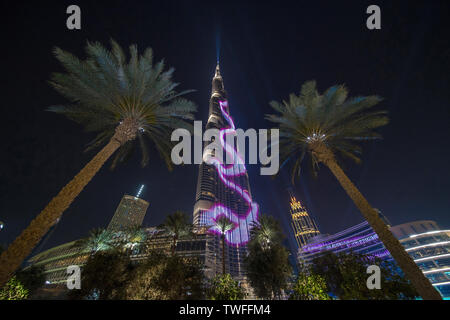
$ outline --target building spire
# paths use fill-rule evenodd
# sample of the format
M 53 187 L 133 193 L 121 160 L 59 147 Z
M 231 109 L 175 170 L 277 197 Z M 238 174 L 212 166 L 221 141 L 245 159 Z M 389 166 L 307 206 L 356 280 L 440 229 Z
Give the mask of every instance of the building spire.
M 214 78 L 221 78 L 220 69 L 219 63 L 218 61 L 216 66 Z
M 225 93 L 224 92 L 223 78 L 222 77 L 220 73 L 220 67 L 218 62 L 216 66 L 215 72 L 212 83 L 212 96 L 216 95 L 217 96 L 223 97 Z

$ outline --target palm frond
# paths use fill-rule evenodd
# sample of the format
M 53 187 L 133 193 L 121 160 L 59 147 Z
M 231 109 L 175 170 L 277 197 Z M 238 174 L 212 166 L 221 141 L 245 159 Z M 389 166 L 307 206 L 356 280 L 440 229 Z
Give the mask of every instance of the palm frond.
M 187 90 L 178 92 L 174 89 L 179 85 L 172 80 L 174 69 L 169 67 L 166 71 L 164 60 L 154 63 L 152 48 L 147 48 L 140 56 L 136 45 L 130 45 L 128 57 L 120 45 L 111 38 L 111 50 L 96 42 L 88 42 L 86 46 L 87 58 L 83 60 L 70 53 L 58 48 L 53 49 L 55 56 L 65 69 L 65 73 L 54 73 L 51 78 L 50 84 L 61 94 L 69 100 L 68 105 L 48 107 L 48 111 L 59 113 L 80 124 L 88 131 L 97 133 L 96 137 L 89 145 L 87 150 L 103 146 L 114 135 L 116 127 L 126 118 L 132 118 L 140 125 L 136 133 L 142 152 L 142 165 L 149 163 L 146 143 L 152 142 L 169 167 L 171 167 L 170 154 L 170 133 L 175 128 L 185 128 L 192 129 L 192 121 L 197 108 L 193 102 L 182 97 L 193 90 Z M 112 167 L 128 158 L 133 149 L 129 143 L 124 143 L 113 160 Z
M 271 101 L 270 105 L 277 113 L 265 115 L 266 119 L 275 124 L 280 131 L 280 157 L 283 165 L 288 161 L 292 161 L 291 176 L 293 181 L 298 178 L 306 153 L 310 153 L 311 173 L 316 174 L 319 167 L 319 159 L 311 152 L 310 143 L 319 141 L 335 154 L 339 154 L 345 158 L 349 158 L 358 163 L 360 162 L 361 147 L 356 142 L 369 140 L 380 139 L 381 135 L 374 130 L 387 124 L 389 120 L 386 111 L 371 110 L 383 99 L 375 95 L 365 97 L 361 96 L 348 99 L 348 89 L 343 85 L 337 85 L 329 88 L 321 95 L 317 92 L 316 81 L 308 81 L 303 84 L 299 95 L 290 94 L 288 99 L 281 102 Z

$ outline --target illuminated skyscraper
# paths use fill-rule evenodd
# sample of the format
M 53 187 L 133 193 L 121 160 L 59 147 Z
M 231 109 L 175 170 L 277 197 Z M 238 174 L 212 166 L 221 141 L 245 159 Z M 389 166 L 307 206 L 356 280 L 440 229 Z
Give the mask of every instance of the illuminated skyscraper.
M 289 189 L 290 197 L 290 212 L 292 220 L 291 224 L 298 247 L 300 248 L 306 244 L 307 240 L 320 234 L 320 232 L 314 220 L 311 218 L 306 209 L 295 197 L 292 191 Z
M 246 253 L 246 244 L 249 239 L 249 233 L 252 222 L 257 219 L 258 207 L 252 200 L 248 177 L 244 163 L 240 162 L 238 151 L 234 148 L 229 149 L 235 160 L 233 164 L 224 164 L 222 159 L 206 146 L 203 156 L 203 161 L 200 165 L 197 185 L 196 200 L 193 215 L 193 222 L 196 227 L 207 227 L 214 226 L 214 221 L 221 216 L 225 216 L 235 224 L 234 228 L 225 234 L 227 244 L 226 249 L 226 268 L 228 273 L 238 277 L 243 275 L 242 260 Z M 217 129 L 221 138 L 215 143 L 220 143 L 219 147 L 225 149 L 225 136 L 235 130 L 234 123 L 230 115 L 227 98 L 218 64 L 212 82 L 212 90 L 209 107 L 209 115 L 205 130 Z M 215 228 L 209 228 L 211 232 L 219 233 Z M 218 247 L 218 260 L 221 256 L 219 245 Z M 209 156 L 210 161 L 206 160 Z
M 145 216 L 149 203 L 139 197 L 142 192 L 143 187 L 142 185 L 136 196 L 124 195 L 116 210 L 114 215 L 109 224 L 107 230 L 122 230 L 132 226 L 141 225 Z

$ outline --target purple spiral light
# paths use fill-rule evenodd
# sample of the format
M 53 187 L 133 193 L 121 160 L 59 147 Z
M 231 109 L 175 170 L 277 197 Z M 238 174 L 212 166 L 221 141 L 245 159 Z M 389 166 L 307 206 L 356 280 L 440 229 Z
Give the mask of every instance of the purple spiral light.
M 229 208 L 222 204 L 218 203 L 203 213 L 207 225 L 212 226 L 209 230 L 209 232 L 222 235 L 222 231 L 216 226 L 215 221 L 219 218 L 223 216 L 227 218 L 234 224 L 233 228 L 225 233 L 225 239 L 227 243 L 233 246 L 243 245 L 249 241 L 248 227 L 252 222 L 257 221 L 259 209 L 257 204 L 253 202 L 247 190 L 245 190 L 239 185 L 227 178 L 242 175 L 246 173 L 246 168 L 241 156 L 235 148 L 226 143 L 225 136 L 236 132 L 234 123 L 230 115 L 226 112 L 225 107 L 228 107 L 228 101 L 219 101 L 221 111 L 229 126 L 220 130 L 219 135 L 221 146 L 225 151 L 233 160 L 233 164 L 229 166 L 225 166 L 220 159 L 215 157 L 207 158 L 206 163 L 214 165 L 221 180 L 225 185 L 239 194 L 247 203 L 249 208 L 245 215 L 239 215 Z

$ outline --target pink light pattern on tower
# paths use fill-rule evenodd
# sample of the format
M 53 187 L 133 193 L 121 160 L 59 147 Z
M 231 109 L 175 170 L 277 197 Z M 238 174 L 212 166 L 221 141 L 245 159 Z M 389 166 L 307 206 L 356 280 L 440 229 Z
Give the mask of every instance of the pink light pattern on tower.
M 236 133 L 235 128 L 234 121 L 225 109 L 229 106 L 227 101 L 219 101 L 219 105 L 222 113 L 229 125 L 230 126 L 220 130 L 219 135 L 220 142 L 222 147 L 231 158 L 233 160 L 231 165 L 225 166 L 220 159 L 214 157 L 208 158 L 204 161 L 210 165 L 214 165 L 222 182 L 228 187 L 238 193 L 248 205 L 248 209 L 245 215 L 239 215 L 229 208 L 219 202 L 203 213 L 205 220 L 207 226 L 212 226 L 208 231 L 216 234 L 222 234 L 215 225 L 215 221 L 221 216 L 225 216 L 234 224 L 233 228 L 225 233 L 225 239 L 228 244 L 234 246 L 243 245 L 249 241 L 249 236 L 248 229 L 252 224 L 252 222 L 257 222 L 259 209 L 257 203 L 253 202 L 249 193 L 240 186 L 227 178 L 242 175 L 246 173 L 246 167 L 239 153 L 233 147 L 226 143 L 226 135 Z

